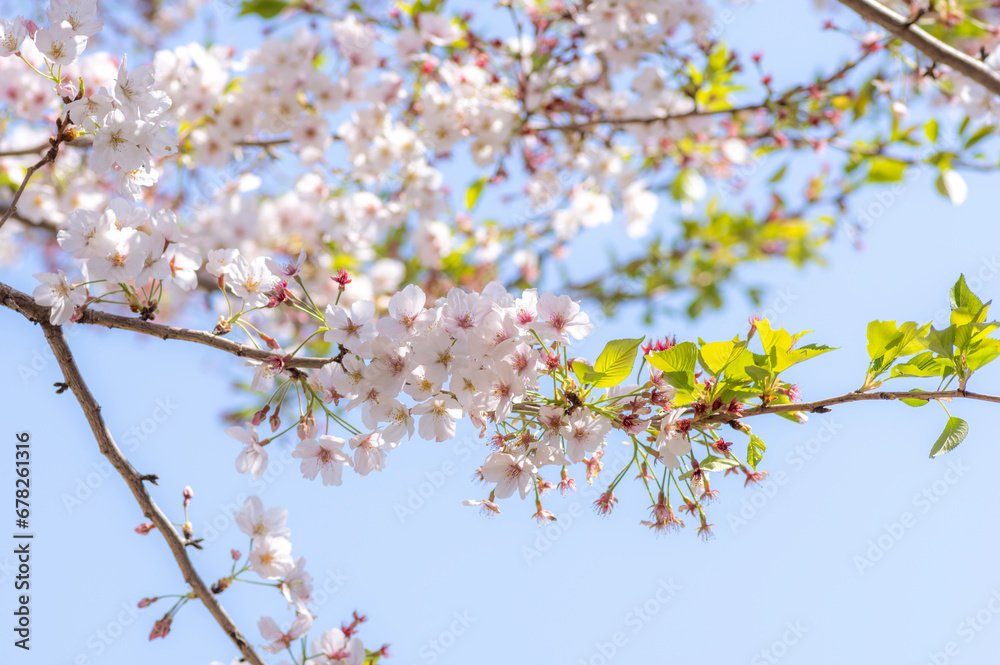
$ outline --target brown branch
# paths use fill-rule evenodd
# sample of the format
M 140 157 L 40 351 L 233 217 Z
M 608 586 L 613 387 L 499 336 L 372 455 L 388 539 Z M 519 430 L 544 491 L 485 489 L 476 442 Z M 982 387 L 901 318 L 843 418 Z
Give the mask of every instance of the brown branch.
M 915 25 L 905 17 L 872 0 L 839 0 L 839 2 L 858 14 L 866 20 L 877 24 L 926 55 L 934 61 L 945 65 L 973 80 L 995 95 L 1000 95 L 1000 74 L 980 61 L 940 41 Z
M 234 342 L 209 332 L 164 325 L 138 319 L 87 309 L 77 323 L 95 325 L 112 329 L 123 329 L 160 338 L 164 340 L 173 339 L 197 343 L 216 348 L 236 356 L 265 361 L 274 358 L 277 354 L 272 351 Z M 49 322 L 49 308 L 37 305 L 31 297 L 5 284 L 0 283 L 0 304 L 16 311 L 35 323 Z M 334 362 L 335 358 L 292 357 L 285 362 L 285 367 L 306 368 L 320 368 L 329 363 Z
M 945 391 L 905 391 L 855 392 L 816 401 L 753 407 L 740 413 L 720 412 L 704 416 L 693 421 L 694 426 L 733 422 L 745 418 L 769 414 L 792 413 L 800 412 L 807 413 L 825 413 L 833 405 L 862 401 L 890 401 L 900 399 L 943 400 L 962 398 L 995 403 L 1000 403 L 1000 396 L 977 393 L 961 390 L 949 390 Z M 524 415 L 532 415 L 538 413 L 538 404 L 527 403 L 514 405 L 513 412 Z
M 708 415 L 695 421 L 695 425 L 715 423 L 724 423 L 748 417 L 770 414 L 803 412 L 808 413 L 825 413 L 830 406 L 859 401 L 881 401 L 903 399 L 940 400 L 962 398 L 996 403 L 1000 403 L 1000 396 L 975 393 L 962 390 L 949 390 L 945 391 L 905 391 L 855 392 L 811 402 L 804 402 L 756 407 L 748 409 L 741 414 L 719 413 Z
M 8 219 L 16 213 L 16 206 L 28 183 L 34 173 L 48 164 L 54 162 L 58 153 L 58 147 L 62 137 L 61 130 L 58 138 L 52 140 L 50 148 L 40 160 L 26 169 L 25 175 L 20 185 L 14 194 L 6 210 L 0 217 L 0 227 L 1 229 Z
M 695 110 L 684 113 L 667 115 L 618 118 L 599 118 L 587 121 L 536 127 L 530 128 L 535 131 L 582 131 L 597 125 L 619 126 L 633 124 L 652 124 L 701 117 L 708 117 L 725 114 L 734 114 L 765 109 L 775 106 L 783 106 L 789 104 L 795 95 L 817 88 L 822 89 L 841 79 L 870 55 L 871 51 L 866 50 L 857 58 L 846 63 L 836 71 L 822 79 L 809 84 L 798 85 L 786 91 L 776 98 L 771 98 L 755 103 L 712 110 Z
M 86 416 L 101 451 L 125 481 L 146 517 L 155 525 L 166 541 L 187 583 L 213 616 L 219 625 L 235 644 L 245 660 L 253 665 L 265 665 L 263 661 L 243 635 L 209 588 L 198 574 L 187 554 L 185 543 L 169 519 L 151 498 L 144 485 L 143 478 L 129 462 L 113 439 L 101 415 L 101 409 L 83 379 L 63 335 L 61 326 L 54 326 L 43 320 L 41 324 L 45 335 L 62 370 L 66 383 L 76 396 Z

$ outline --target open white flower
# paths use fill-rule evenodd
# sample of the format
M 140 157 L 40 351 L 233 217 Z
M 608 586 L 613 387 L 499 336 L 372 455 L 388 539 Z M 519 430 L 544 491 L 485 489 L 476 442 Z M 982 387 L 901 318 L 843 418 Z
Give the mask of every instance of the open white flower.
M 327 306 L 324 317 L 329 330 L 324 335 L 325 341 L 335 344 L 341 344 L 349 351 L 356 353 L 362 353 L 366 344 L 374 340 L 377 334 L 375 324 L 371 321 L 375 313 L 374 303 L 367 301 L 359 301 L 352 304 L 349 312 L 339 306 L 331 305 Z
M 61 325 L 69 322 L 73 315 L 76 307 L 81 305 L 85 302 L 87 297 L 84 289 L 78 289 L 71 284 L 61 269 L 56 273 L 40 273 L 32 275 L 42 283 L 33 292 L 33 297 L 36 303 L 42 306 L 50 307 L 50 323 L 54 325 Z
M 419 431 L 421 438 L 440 442 L 454 438 L 456 434 L 457 422 L 463 415 L 463 410 L 458 402 L 449 395 L 439 395 L 417 405 L 410 412 L 420 416 Z
M 506 453 L 498 453 L 490 454 L 482 468 L 482 476 L 485 481 L 496 483 L 495 497 L 499 499 L 510 497 L 517 488 L 522 499 L 526 497 L 532 485 L 534 474 L 537 470 L 531 460 L 525 456 L 516 456 Z
M 322 485 L 340 485 L 342 481 L 342 475 L 343 467 L 352 464 L 350 457 L 342 450 L 345 440 L 336 436 L 324 435 L 314 439 L 302 439 L 292 454 L 293 457 L 301 459 L 300 469 L 304 477 L 310 480 L 315 479 L 318 473 L 322 475 Z
M 287 632 L 282 632 L 275 620 L 270 617 L 262 617 L 257 625 L 263 638 L 272 642 L 262 648 L 266 651 L 275 654 L 288 649 L 292 641 L 297 639 L 307 634 L 312 626 L 313 619 L 310 613 L 297 613 L 296 619 Z
M 286 538 L 290 535 L 290 531 L 285 525 L 288 515 L 288 510 L 278 507 L 271 508 L 265 511 L 261 499 L 254 494 L 245 500 L 243 511 L 234 512 L 234 519 L 239 529 L 252 538 L 260 538 L 267 535 Z
M 254 547 L 249 556 L 251 568 L 263 578 L 274 579 L 282 577 L 294 569 L 295 564 L 291 556 L 291 542 L 285 538 L 266 535 L 254 541 Z
M 256 479 L 262 476 L 267 467 L 268 454 L 260 444 L 255 426 L 248 422 L 243 429 L 233 426 L 226 429 L 226 434 L 246 444 L 236 460 L 236 468 L 239 473 L 251 473 L 253 478 Z

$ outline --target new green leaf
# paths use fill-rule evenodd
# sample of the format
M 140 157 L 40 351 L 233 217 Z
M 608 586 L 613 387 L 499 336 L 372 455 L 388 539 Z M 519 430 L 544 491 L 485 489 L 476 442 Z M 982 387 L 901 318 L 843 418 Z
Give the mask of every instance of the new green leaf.
M 595 387 L 612 387 L 620 384 L 628 377 L 632 369 L 639 345 L 643 338 L 614 340 L 608 343 L 595 362 L 594 371 L 605 375 L 594 383 Z
M 930 452 L 930 458 L 934 458 L 948 452 L 958 446 L 968 434 L 968 423 L 962 419 L 953 416 L 949 418 L 944 430 L 933 446 Z

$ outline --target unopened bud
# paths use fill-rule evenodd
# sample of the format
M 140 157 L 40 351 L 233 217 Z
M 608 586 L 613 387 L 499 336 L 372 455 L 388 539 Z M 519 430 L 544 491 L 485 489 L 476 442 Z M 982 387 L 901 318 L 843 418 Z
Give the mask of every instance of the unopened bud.
M 165 638 L 170 632 L 172 622 L 172 618 L 169 613 L 156 622 L 149 636 L 150 641 L 157 638 Z
M 270 409 L 270 405 L 266 404 L 262 409 L 255 413 L 251 421 L 254 426 L 259 426 L 265 419 Z
M 190 486 L 186 486 L 183 491 L 184 503 L 185 508 L 190 502 L 193 497 L 193 490 Z
M 241 553 L 240 551 L 235 549 L 231 549 L 231 556 L 234 561 L 239 561 L 241 558 Z
M 143 523 L 135 528 L 135 532 L 141 535 L 146 535 L 152 530 L 156 528 L 154 523 Z
M 183 524 L 182 529 L 183 534 L 186 539 L 191 539 L 193 535 L 193 527 L 192 522 L 188 521 Z
M 151 598 L 144 598 L 140 600 L 138 604 L 138 608 L 142 609 L 156 602 L 160 598 L 156 597 Z
M 315 419 L 311 411 L 300 420 L 297 430 L 299 438 L 302 440 L 315 438 L 316 428 Z

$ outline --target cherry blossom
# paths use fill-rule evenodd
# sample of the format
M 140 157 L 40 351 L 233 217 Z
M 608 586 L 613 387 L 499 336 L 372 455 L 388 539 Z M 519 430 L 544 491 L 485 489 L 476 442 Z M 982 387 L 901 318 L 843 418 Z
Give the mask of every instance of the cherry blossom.
M 351 459 L 342 450 L 345 440 L 338 437 L 324 435 L 314 439 L 302 439 L 291 456 L 302 459 L 300 467 L 304 477 L 310 480 L 315 479 L 318 473 L 322 475 L 322 481 L 324 485 L 340 485 L 342 481 L 342 470 L 345 465 L 352 465 Z
M 260 576 L 267 579 L 276 579 L 284 576 L 294 569 L 295 564 L 290 554 L 292 545 L 286 538 L 270 535 L 266 535 L 254 541 L 254 547 L 249 556 L 252 569 Z
M 287 510 L 277 507 L 264 510 L 262 500 L 254 494 L 245 500 L 243 511 L 234 512 L 234 518 L 239 529 L 252 538 L 260 538 L 267 535 L 284 538 L 288 538 L 290 531 L 285 525 L 288 515 Z
M 46 273 L 34 274 L 35 278 L 42 282 L 32 293 L 36 303 L 51 308 L 49 322 L 54 325 L 61 325 L 69 322 L 75 312 L 75 308 L 83 304 L 87 298 L 85 290 L 75 287 L 71 284 L 62 270 L 58 270 L 57 273 Z

